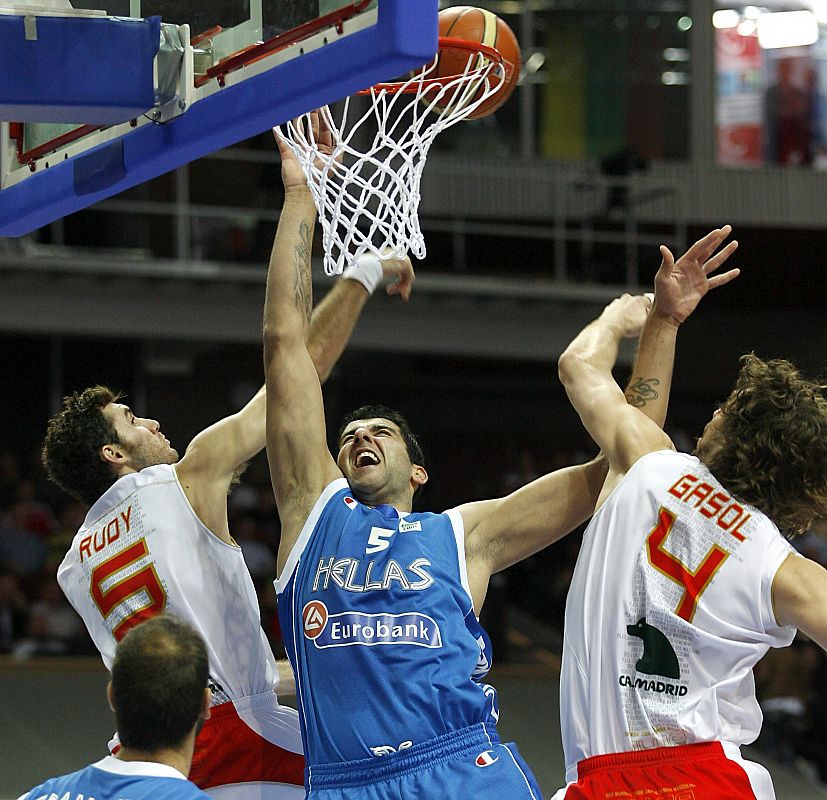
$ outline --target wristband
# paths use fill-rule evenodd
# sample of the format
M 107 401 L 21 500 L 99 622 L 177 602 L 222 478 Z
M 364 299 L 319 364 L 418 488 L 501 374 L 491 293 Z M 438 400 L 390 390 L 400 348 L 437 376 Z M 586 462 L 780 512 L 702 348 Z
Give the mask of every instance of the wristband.
M 342 274 L 342 279 L 349 279 L 357 281 L 362 284 L 369 294 L 372 294 L 383 278 L 383 271 L 380 260 L 375 256 L 368 253 L 364 253 L 357 258 L 355 262 L 345 269 Z

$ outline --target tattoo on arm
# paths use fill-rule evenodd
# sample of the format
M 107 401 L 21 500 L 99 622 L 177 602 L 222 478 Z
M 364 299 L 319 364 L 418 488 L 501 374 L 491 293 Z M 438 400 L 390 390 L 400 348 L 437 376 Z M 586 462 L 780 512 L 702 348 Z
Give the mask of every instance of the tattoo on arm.
M 312 309 L 312 286 L 310 270 L 311 238 L 311 230 L 307 223 L 302 222 L 299 230 L 301 239 L 294 249 L 295 279 L 295 301 L 298 308 L 303 310 L 306 318 L 309 322 Z
M 631 382 L 626 391 L 626 398 L 628 403 L 635 408 L 639 408 L 658 398 L 659 394 L 656 388 L 661 382 L 655 378 L 637 378 Z

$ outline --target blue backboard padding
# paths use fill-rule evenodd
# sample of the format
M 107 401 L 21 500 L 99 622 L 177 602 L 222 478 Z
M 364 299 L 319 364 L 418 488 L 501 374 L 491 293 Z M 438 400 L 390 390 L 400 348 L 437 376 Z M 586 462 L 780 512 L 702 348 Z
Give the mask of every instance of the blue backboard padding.
M 37 122 L 111 125 L 124 122 L 152 108 L 155 102 L 154 91 L 153 61 L 160 45 L 160 17 L 141 19 L 34 16 L 35 39 L 27 39 L 23 15 L 0 15 L 0 120 L 20 122 Z
M 194 103 L 187 112 L 165 124 L 140 126 L 122 137 L 123 175 L 95 190 L 78 193 L 79 173 L 85 172 L 80 184 L 84 190 L 91 187 L 83 162 L 110 145 L 99 146 L 78 158 L 65 160 L 0 192 L 0 236 L 18 236 L 203 156 L 260 133 L 291 118 L 418 67 L 434 57 L 437 47 L 437 0 L 380 0 L 377 25 L 335 40 L 323 48 L 287 62 Z M 114 175 L 104 170 L 99 179 L 102 184 Z

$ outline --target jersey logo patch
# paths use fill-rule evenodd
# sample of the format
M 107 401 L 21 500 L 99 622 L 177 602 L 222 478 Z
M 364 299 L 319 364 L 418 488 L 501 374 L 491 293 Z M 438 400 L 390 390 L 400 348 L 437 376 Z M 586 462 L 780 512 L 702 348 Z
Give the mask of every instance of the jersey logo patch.
M 352 510 L 357 506 L 357 502 L 354 498 L 349 496 L 344 496 L 343 501 L 348 508 Z
M 498 757 L 493 755 L 493 751 L 487 750 L 480 753 L 475 760 L 475 764 L 479 767 L 486 767 L 498 762 Z
M 668 639 L 659 629 L 647 623 L 645 617 L 639 620 L 636 624 L 627 626 L 627 634 L 642 639 L 644 648 L 642 657 L 638 660 L 635 666 L 637 671 L 648 675 L 658 675 L 676 680 L 680 679 L 680 667 L 675 651 Z
M 302 613 L 303 625 L 305 637 L 312 640 L 318 637 L 323 631 L 326 625 L 328 618 L 328 610 L 324 603 L 317 601 L 310 601 L 305 606 Z
M 419 521 L 408 522 L 404 520 L 400 520 L 398 529 L 400 533 L 401 532 L 421 531 L 422 529 L 421 522 Z
M 329 615 L 326 605 L 319 601 L 310 601 L 305 606 L 302 613 L 305 637 L 312 640 L 318 649 L 358 645 L 370 646 L 385 645 L 410 645 L 432 648 L 442 648 L 441 631 L 436 621 L 429 616 L 416 612 L 397 614 L 370 614 L 359 612 L 343 612 Z

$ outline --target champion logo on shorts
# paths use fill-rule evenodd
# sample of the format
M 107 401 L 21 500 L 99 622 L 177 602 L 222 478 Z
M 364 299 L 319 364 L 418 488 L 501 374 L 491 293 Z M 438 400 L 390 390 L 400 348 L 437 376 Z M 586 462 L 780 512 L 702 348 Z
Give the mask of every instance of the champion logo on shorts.
M 487 750 L 482 752 L 476 757 L 475 762 L 478 767 L 486 767 L 495 763 L 498 759 L 498 757 L 493 755 L 493 751 Z

